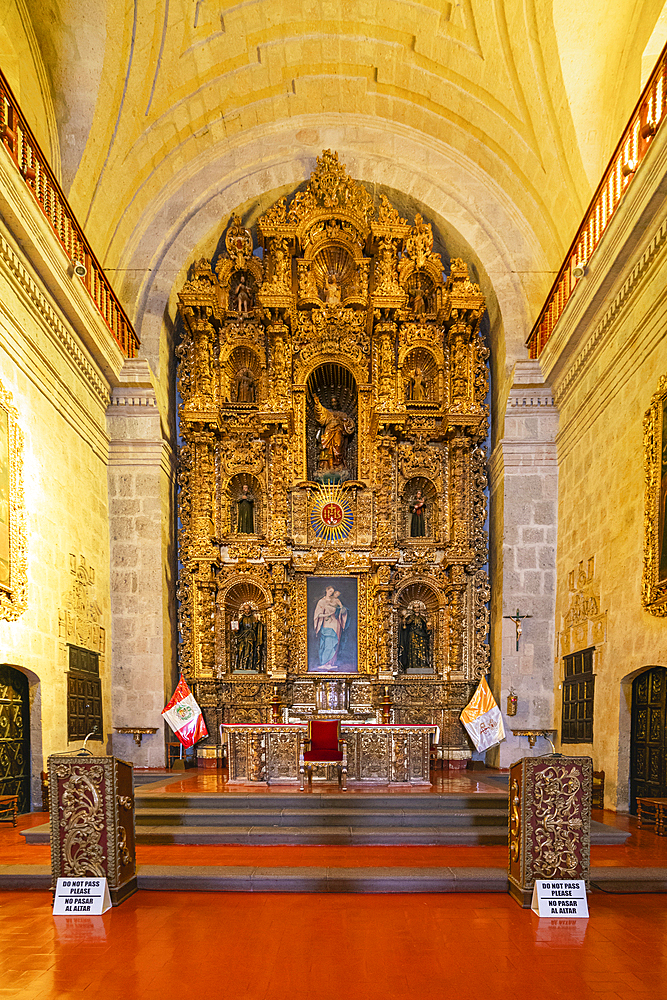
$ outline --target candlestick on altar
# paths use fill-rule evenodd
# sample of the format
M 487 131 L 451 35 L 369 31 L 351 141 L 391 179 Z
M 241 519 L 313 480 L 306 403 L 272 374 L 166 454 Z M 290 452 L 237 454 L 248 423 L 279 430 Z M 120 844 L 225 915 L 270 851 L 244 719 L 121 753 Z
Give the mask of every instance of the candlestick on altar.
M 272 723 L 276 724 L 280 722 L 280 713 L 281 703 L 278 694 L 278 689 L 277 685 L 274 685 L 273 694 L 271 701 Z
M 384 684 L 384 695 L 381 702 L 382 714 L 382 723 L 388 725 L 391 723 L 391 714 L 392 702 L 389 693 L 388 685 Z

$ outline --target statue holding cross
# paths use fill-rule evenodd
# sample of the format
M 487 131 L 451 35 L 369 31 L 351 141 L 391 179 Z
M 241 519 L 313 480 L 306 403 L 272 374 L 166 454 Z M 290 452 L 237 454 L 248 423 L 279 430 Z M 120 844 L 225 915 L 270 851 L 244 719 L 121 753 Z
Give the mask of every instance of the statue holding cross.
M 515 615 L 507 615 L 502 617 L 510 620 L 515 624 L 516 632 L 516 651 L 519 651 L 519 641 L 522 634 L 522 628 L 521 623 L 523 619 L 532 618 L 532 615 L 520 615 L 518 607 Z

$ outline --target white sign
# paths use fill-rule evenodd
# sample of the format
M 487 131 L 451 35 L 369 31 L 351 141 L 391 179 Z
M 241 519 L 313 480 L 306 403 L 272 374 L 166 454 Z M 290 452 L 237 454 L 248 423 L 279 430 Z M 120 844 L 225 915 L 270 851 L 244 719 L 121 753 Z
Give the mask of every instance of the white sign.
M 564 880 L 536 880 L 534 885 L 531 908 L 535 912 L 541 917 L 569 918 L 589 916 L 587 902 L 585 880 Z
M 111 902 L 106 878 L 87 878 L 58 878 L 53 907 L 53 915 L 101 915 L 111 907 Z

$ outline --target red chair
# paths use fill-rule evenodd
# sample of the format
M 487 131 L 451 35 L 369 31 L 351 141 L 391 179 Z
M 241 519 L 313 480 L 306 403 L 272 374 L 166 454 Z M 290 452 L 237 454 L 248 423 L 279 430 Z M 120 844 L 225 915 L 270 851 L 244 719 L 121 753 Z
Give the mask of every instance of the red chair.
M 300 790 L 305 790 L 304 786 L 306 770 L 308 774 L 309 786 L 312 787 L 312 764 L 336 764 L 337 768 L 339 785 L 342 790 L 346 790 L 347 773 L 347 743 L 341 737 L 339 720 L 311 720 L 308 724 L 308 737 L 300 741 L 299 768 L 301 783 Z

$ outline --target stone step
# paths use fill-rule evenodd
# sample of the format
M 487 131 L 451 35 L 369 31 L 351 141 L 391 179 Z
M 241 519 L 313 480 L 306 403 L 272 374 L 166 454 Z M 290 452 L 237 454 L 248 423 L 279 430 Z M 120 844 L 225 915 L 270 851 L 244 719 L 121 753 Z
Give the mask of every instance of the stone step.
M 135 793 L 136 809 L 161 809 L 170 810 L 202 809 L 226 811 L 259 810 L 308 809 L 314 811 L 336 808 L 378 812 L 400 810 L 416 812 L 440 810 L 444 812 L 470 809 L 476 811 L 501 809 L 507 814 L 507 795 L 493 793 L 462 795 L 414 794 L 365 794 L 355 793 L 323 794 L 291 792 L 287 793 L 197 795 L 143 794 L 139 791 Z
M 507 843 L 507 825 L 498 826 L 460 827 L 421 826 L 417 827 L 377 827 L 365 828 L 346 826 L 208 826 L 138 826 L 136 830 L 136 843 L 167 844 L 224 844 L 279 845 L 299 844 L 308 845 L 427 845 L 450 844 L 477 845 Z
M 506 826 L 507 811 L 489 809 L 476 812 L 468 810 L 458 812 L 440 810 L 415 812 L 403 810 L 368 812 L 360 810 L 332 809 L 314 811 L 307 809 L 258 809 L 237 811 L 193 808 L 185 810 L 150 809 L 142 808 L 136 811 L 136 824 L 138 829 L 147 826 L 269 826 L 277 827 L 318 825 L 324 827 L 348 826 L 374 828 L 380 825 L 384 827 L 415 827 L 430 826 L 439 827 L 499 825 Z
M 215 868 L 210 866 L 196 869 L 196 885 L 191 878 L 192 869 L 185 867 L 140 866 L 138 874 L 138 888 L 162 891 L 298 892 L 317 893 L 441 893 L 465 892 L 506 893 L 508 888 L 507 873 L 504 868 L 446 868 L 442 867 L 422 868 L 320 868 L 310 867 L 288 868 Z
M 396 868 L 280 867 L 276 868 L 217 866 L 158 866 L 140 865 L 137 870 L 139 890 L 167 891 L 270 892 L 403 893 L 447 893 L 451 892 L 504 893 L 508 888 L 506 868 Z M 592 867 L 589 881 L 593 890 L 616 893 L 667 893 L 667 868 Z M 0 890 L 49 889 L 51 884 L 50 866 L 44 865 L 20 865 L 0 864 Z

